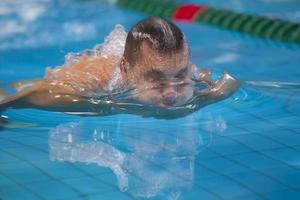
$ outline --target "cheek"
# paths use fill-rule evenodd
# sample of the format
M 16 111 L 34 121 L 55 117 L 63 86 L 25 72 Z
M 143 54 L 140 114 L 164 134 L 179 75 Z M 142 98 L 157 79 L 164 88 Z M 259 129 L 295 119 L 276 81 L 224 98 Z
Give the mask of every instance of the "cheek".
M 178 87 L 177 92 L 177 105 L 179 105 L 183 104 L 187 101 L 193 96 L 194 92 L 193 86 L 189 85 L 186 86 Z
M 138 84 L 135 86 L 136 91 L 134 95 L 138 100 L 145 103 L 154 104 L 156 105 L 157 103 L 161 102 L 163 98 L 162 94 L 165 88 L 163 87 L 160 88 L 155 84 L 151 82 L 139 80 Z M 193 93 L 194 90 L 192 85 L 188 84 L 187 85 L 183 85 L 175 87 L 174 88 L 177 97 L 177 101 L 176 105 L 179 105 L 184 103 L 189 99 L 192 97 Z
M 160 98 L 161 94 L 161 90 L 159 89 L 150 89 L 153 88 L 153 84 L 145 82 L 141 82 L 137 85 L 136 90 L 134 97 L 135 96 L 138 100 L 143 102 L 146 103 L 154 103 Z
M 177 91 L 179 95 L 190 96 L 193 94 L 193 86 L 191 85 L 184 85 L 186 86 L 181 86 L 177 87 Z

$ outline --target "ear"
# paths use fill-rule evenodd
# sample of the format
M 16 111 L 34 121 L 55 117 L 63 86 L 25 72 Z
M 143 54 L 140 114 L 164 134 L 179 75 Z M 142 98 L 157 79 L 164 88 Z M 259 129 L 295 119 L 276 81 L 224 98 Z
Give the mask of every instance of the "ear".
M 128 76 L 127 75 L 128 66 L 129 66 L 127 61 L 126 60 L 124 56 L 121 58 L 120 67 L 121 74 L 123 78 L 123 79 L 127 79 Z

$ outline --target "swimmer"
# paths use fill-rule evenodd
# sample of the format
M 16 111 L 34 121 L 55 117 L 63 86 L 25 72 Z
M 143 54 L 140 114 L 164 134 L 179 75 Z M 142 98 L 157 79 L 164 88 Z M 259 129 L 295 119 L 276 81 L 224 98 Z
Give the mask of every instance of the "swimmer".
M 92 97 L 98 94 L 108 94 L 113 92 L 112 84 L 118 85 L 119 90 L 126 91 L 131 90 L 134 99 L 140 102 L 162 108 L 168 108 L 182 105 L 196 95 L 203 96 L 202 100 L 208 103 L 217 101 L 227 97 L 236 91 L 239 86 L 239 81 L 227 73 L 223 73 L 216 81 L 211 77 L 212 71 L 208 69 L 199 69 L 191 63 L 189 47 L 185 37 L 181 30 L 172 22 L 160 18 L 152 17 L 143 20 L 134 25 L 127 35 L 123 55 L 119 56 L 112 56 L 86 55 L 82 56 L 76 61 L 64 65 L 58 68 L 50 69 L 46 70 L 46 74 L 42 79 L 30 82 L 27 86 L 20 90 L 25 85 L 20 82 L 14 86 L 20 91 L 17 94 L 6 97 L 0 101 L 0 109 L 13 108 L 40 108 L 40 109 L 61 111 L 65 112 L 88 111 L 89 106 L 90 102 L 87 97 Z M 195 81 L 203 82 L 207 85 L 206 89 L 196 91 L 193 85 Z M 120 74 L 119 79 L 111 81 L 115 79 L 116 73 Z

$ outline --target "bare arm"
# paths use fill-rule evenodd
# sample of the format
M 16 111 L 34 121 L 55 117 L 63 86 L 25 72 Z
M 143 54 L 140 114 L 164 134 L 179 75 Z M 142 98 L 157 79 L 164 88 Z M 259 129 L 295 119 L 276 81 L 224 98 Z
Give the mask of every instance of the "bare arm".
M 226 98 L 231 95 L 238 89 L 240 85 L 240 81 L 238 80 L 234 77 L 226 72 L 224 72 L 218 80 L 214 81 L 212 78 L 212 74 L 213 72 L 209 69 L 200 69 L 199 72 L 200 81 L 207 83 L 208 87 L 208 88 L 202 90 L 196 91 L 196 93 L 199 97 L 203 97 L 208 102 L 221 100 Z
M 106 85 L 110 79 L 116 59 L 114 58 L 107 59 L 99 57 L 92 58 L 84 57 L 82 59 L 74 63 L 53 70 L 43 79 L 30 82 L 29 87 L 27 82 L 18 82 L 12 85 L 15 89 L 19 91 L 18 93 L 0 100 L 0 109 L 15 108 L 41 108 L 41 109 L 67 112 L 88 112 L 97 109 L 88 99 L 83 96 L 84 92 L 93 92 L 97 93 L 102 91 L 102 86 Z
M 66 107 L 63 109 L 68 110 L 72 106 L 79 105 L 85 103 L 85 99 L 75 94 L 73 90 L 69 87 L 65 85 L 54 84 L 43 80 L 38 80 L 33 85 L 28 87 L 16 94 L 5 98 L 0 102 L 0 109 L 15 108 L 40 108 L 48 110 L 61 110 L 61 108 Z

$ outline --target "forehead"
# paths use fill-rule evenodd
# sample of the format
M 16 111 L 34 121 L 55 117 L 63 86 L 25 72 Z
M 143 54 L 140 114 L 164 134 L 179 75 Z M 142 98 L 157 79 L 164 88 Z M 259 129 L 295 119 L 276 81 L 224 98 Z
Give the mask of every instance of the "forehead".
M 154 50 L 146 44 L 142 45 L 141 46 L 141 57 L 139 60 L 140 67 L 144 70 L 156 70 L 163 71 L 167 73 L 172 73 L 182 69 L 186 67 L 190 60 L 189 52 L 186 50 L 184 50 L 177 52 L 164 53 L 164 54 L 158 52 L 158 51 Z

